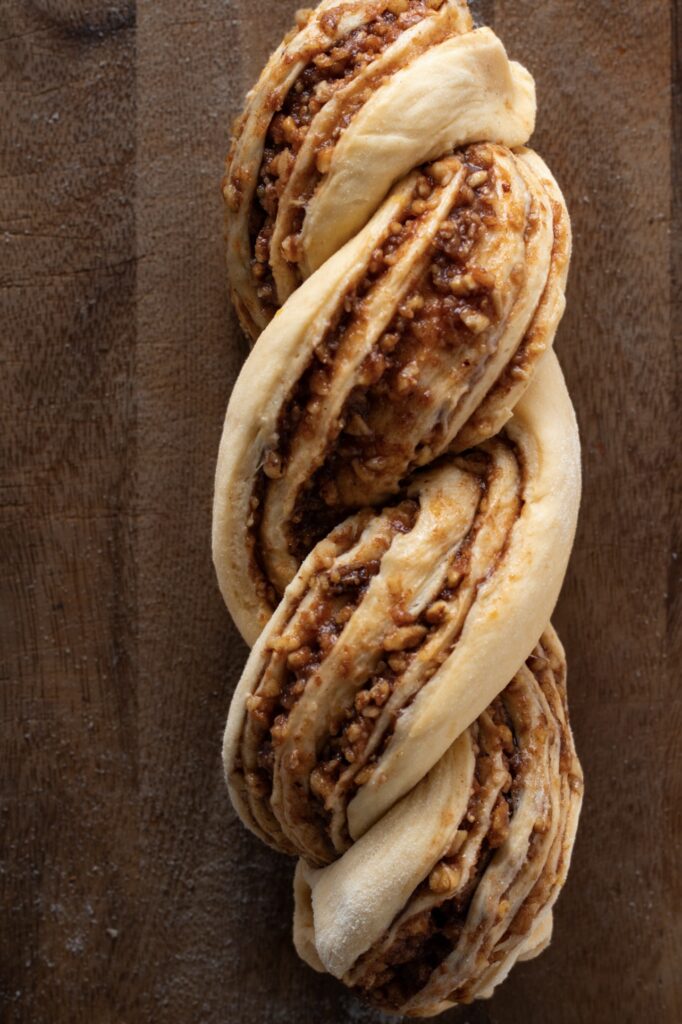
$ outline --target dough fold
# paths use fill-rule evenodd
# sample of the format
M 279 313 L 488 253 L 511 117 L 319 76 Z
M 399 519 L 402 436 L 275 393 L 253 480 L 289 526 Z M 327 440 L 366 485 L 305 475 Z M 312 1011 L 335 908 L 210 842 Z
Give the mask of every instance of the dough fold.
M 271 56 L 237 123 L 223 183 L 232 299 L 244 328 L 254 341 L 276 311 L 302 281 L 365 225 L 392 185 L 418 165 L 468 143 L 485 140 L 513 147 L 527 143 L 535 121 L 535 84 L 525 68 L 508 59 L 502 43 L 489 28 L 474 30 L 466 4 L 460 0 L 406 0 L 388 5 L 377 0 L 327 1 L 301 17 L 299 26 Z
M 500 432 L 524 392 L 543 353 L 550 348 L 565 305 L 564 290 L 571 246 L 569 221 L 563 198 L 548 169 L 535 153 L 485 143 L 472 146 L 416 170 L 398 184 L 366 226 L 299 287 L 260 336 L 237 381 L 227 411 L 217 466 L 213 528 L 214 557 L 223 596 L 246 641 L 253 643 L 306 554 L 320 537 L 352 510 L 396 494 L 407 474 L 448 452 L 465 450 Z
M 299 954 L 317 970 L 326 969 L 369 998 L 375 1005 L 409 1016 L 428 1016 L 458 1003 L 488 996 L 518 960 L 536 956 L 551 938 L 552 909 L 567 874 L 582 796 L 582 775 L 567 720 L 564 652 L 554 631 L 549 627 L 511 682 L 420 783 L 334 864 L 317 870 L 300 861 L 296 873 L 294 939 Z

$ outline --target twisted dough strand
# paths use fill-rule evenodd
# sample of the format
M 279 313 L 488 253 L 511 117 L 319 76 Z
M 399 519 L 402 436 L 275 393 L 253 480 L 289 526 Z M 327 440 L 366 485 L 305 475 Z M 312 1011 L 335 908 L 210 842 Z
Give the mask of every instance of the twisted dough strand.
M 257 340 L 230 399 L 217 466 L 213 534 L 214 558 L 223 595 L 252 652 L 234 697 L 225 734 L 225 767 L 233 803 L 249 828 L 274 847 L 297 856 L 295 939 L 300 955 L 319 970 L 326 969 L 381 1007 L 421 1017 L 489 993 L 516 961 L 534 955 L 550 941 L 552 905 L 566 876 L 583 788 L 565 708 L 565 655 L 549 623 L 570 554 L 579 502 L 580 468 L 576 420 L 551 343 L 563 310 L 571 228 L 561 192 L 541 158 L 524 147 L 535 123 L 534 85 L 489 29 L 474 30 L 465 3 L 448 0 L 325 0 L 274 53 L 249 98 L 233 140 L 224 186 L 228 215 L 228 253 L 234 302 L 246 331 Z

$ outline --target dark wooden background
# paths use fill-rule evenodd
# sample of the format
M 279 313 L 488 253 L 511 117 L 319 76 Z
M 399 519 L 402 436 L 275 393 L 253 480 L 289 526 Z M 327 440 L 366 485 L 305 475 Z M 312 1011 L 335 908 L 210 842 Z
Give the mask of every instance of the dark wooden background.
M 380 1021 L 337 986 L 299 963 L 289 942 L 291 865 L 253 840 L 231 814 L 221 775 L 218 746 L 230 694 L 245 654 L 219 598 L 208 553 L 212 476 L 226 400 L 244 352 L 227 300 L 223 266 L 219 183 L 231 116 L 294 12 L 290 0 L 157 0 L 136 6 L 123 0 L 2 0 L 0 7 L 0 285 L 3 347 L 1 532 L 0 1020 L 25 1024 L 308 1024 Z M 536 146 L 553 167 L 568 197 L 576 233 L 568 306 L 558 345 L 583 429 L 585 492 L 578 540 L 556 619 L 569 654 L 572 717 L 588 784 L 572 875 L 559 905 L 553 946 L 540 960 L 519 967 L 492 1001 L 447 1015 L 463 1024 L 678 1024 L 682 1020 L 680 883 L 680 651 L 673 648 L 679 566 L 675 536 L 680 420 L 674 401 L 674 326 L 680 232 L 673 192 L 675 9 L 664 0 L 488 0 L 475 7 L 536 76 L 540 104 Z

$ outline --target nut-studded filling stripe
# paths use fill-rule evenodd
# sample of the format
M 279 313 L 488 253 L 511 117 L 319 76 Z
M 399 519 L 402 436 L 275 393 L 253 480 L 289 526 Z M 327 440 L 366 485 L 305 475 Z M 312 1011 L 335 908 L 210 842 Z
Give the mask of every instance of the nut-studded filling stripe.
M 379 504 L 400 490 L 401 481 L 414 469 L 437 458 L 446 449 L 473 409 L 522 341 L 546 281 L 548 265 L 530 267 L 543 227 L 534 196 L 517 170 L 513 154 L 503 148 L 479 144 L 430 165 L 416 175 L 400 209 L 347 292 L 339 297 L 337 310 L 312 346 L 308 365 L 282 403 L 273 440 L 263 453 L 261 471 L 254 483 L 249 529 L 252 574 L 257 586 L 281 593 L 309 549 L 350 512 L 367 504 Z
M 553 902 L 566 874 L 566 836 L 583 784 L 567 719 L 564 663 L 553 648 L 551 635 L 544 636 L 516 677 L 469 730 L 476 759 L 467 813 L 456 827 L 449 849 L 414 893 L 385 936 L 354 966 L 350 980 L 370 1001 L 385 1008 L 405 1009 L 425 985 L 441 975 L 441 991 L 431 991 L 430 997 L 467 1003 L 479 993 L 488 975 L 525 939 L 543 909 Z M 498 907 L 493 927 L 481 928 L 490 904 Z
M 329 32 L 329 46 L 309 55 L 308 62 L 298 76 L 271 121 L 266 136 L 249 222 L 252 256 L 251 265 L 259 299 L 272 315 L 279 304 L 270 262 L 271 243 L 282 195 L 290 179 L 299 153 L 315 118 L 334 96 L 343 100 L 331 131 L 321 130 L 310 165 L 299 176 L 298 193 L 286 234 L 281 242 L 281 254 L 291 265 L 298 262 L 297 239 L 305 214 L 305 204 L 328 168 L 333 147 L 349 122 L 379 84 L 427 46 L 446 37 L 452 29 L 448 20 L 443 18 L 442 33 L 415 40 L 407 53 L 402 53 L 389 63 L 379 60 L 401 35 L 424 19 L 432 17 L 443 5 L 443 0 L 389 0 L 376 18 L 355 28 L 341 39 L 335 37 L 336 21 L 321 19 Z M 361 76 L 362 90 L 347 88 Z M 368 73 L 372 64 L 377 64 L 376 74 Z
M 360 513 L 365 526 L 356 543 L 312 581 L 308 593 L 271 647 L 271 654 L 259 684 L 247 700 L 247 716 L 242 743 L 242 771 L 255 808 L 270 800 L 280 828 L 302 843 L 313 860 L 326 863 L 349 845 L 346 809 L 356 791 L 370 778 L 393 733 L 397 719 L 440 668 L 454 648 L 482 585 L 490 581 L 506 552 L 510 537 L 523 505 L 524 476 L 519 454 L 510 443 L 499 439 L 470 454 L 446 460 L 444 464 L 416 479 L 403 500 L 379 514 Z M 401 547 L 409 547 L 416 568 L 412 579 L 403 570 Z

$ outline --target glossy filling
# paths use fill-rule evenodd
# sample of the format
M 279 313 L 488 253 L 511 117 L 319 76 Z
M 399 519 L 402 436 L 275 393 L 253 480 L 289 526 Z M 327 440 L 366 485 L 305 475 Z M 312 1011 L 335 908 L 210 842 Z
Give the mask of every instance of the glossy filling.
M 470 482 L 471 524 L 460 539 L 452 538 L 453 548 L 445 561 L 436 556 L 427 590 L 415 608 L 413 595 L 400 596 L 400 579 L 395 580 L 382 569 L 382 558 L 401 534 L 410 533 L 419 524 L 420 499 L 411 497 L 377 516 L 364 512 L 362 521 L 371 526 L 347 556 L 317 575 L 304 607 L 298 608 L 289 625 L 271 645 L 273 656 L 262 680 L 247 702 L 247 719 L 241 749 L 251 751 L 252 775 L 248 783 L 255 803 L 269 800 L 274 769 L 283 783 L 288 818 L 314 830 L 312 858 L 326 863 L 350 845 L 345 810 L 359 788 L 367 783 L 392 737 L 397 719 L 448 658 L 455 647 L 481 585 L 490 579 L 505 556 L 511 533 L 523 506 L 523 469 L 518 452 L 507 442 L 499 441 L 450 461 Z M 343 631 L 359 607 L 373 578 L 383 573 L 388 603 L 377 615 L 380 635 L 368 633 L 360 647 L 355 640 L 352 659 L 346 665 Z M 328 711 L 320 733 L 307 748 L 291 740 L 290 717 L 311 684 L 313 701 L 324 701 L 328 693 L 336 694 L 343 679 L 347 694 Z
M 511 719 L 506 710 L 504 691 L 472 727 L 476 765 L 467 811 L 454 835 L 451 847 L 412 896 L 403 914 L 404 922 L 400 925 L 389 946 L 378 953 L 371 951 L 360 960 L 355 969 L 362 977 L 357 988 L 371 1003 L 397 1010 L 425 986 L 434 971 L 455 949 L 463 931 L 472 897 L 494 853 L 507 839 L 514 812 L 515 797 L 522 783 L 521 772 L 523 757 Z M 415 914 L 410 914 L 410 903 L 427 902 L 427 906 Z
M 442 5 L 443 0 L 392 0 L 376 19 L 355 29 L 328 50 L 315 54 L 302 71 L 278 111 L 272 119 L 267 133 L 249 225 L 253 256 L 252 271 L 257 284 L 257 294 L 267 311 L 272 315 L 277 307 L 276 289 L 269 263 L 271 239 L 281 195 L 290 177 L 296 157 L 304 141 L 313 119 L 338 90 L 346 85 L 374 61 L 406 30 L 432 14 Z M 334 139 L 329 141 L 316 155 L 316 169 L 320 174 L 325 172 Z M 294 237 L 285 242 L 285 258 L 296 261 Z
M 487 231 L 494 230 L 496 223 L 493 207 L 497 172 L 487 147 L 477 146 L 430 166 L 418 177 L 412 197 L 390 225 L 388 234 L 371 255 L 362 278 L 340 302 L 336 316 L 316 345 L 308 366 L 281 407 L 276 444 L 264 453 L 262 471 L 256 486 L 250 532 L 254 579 L 268 575 L 259 561 L 260 518 L 271 482 L 285 475 L 292 454 L 299 446 L 314 445 L 319 437 L 320 410 L 333 390 L 340 363 L 352 353 L 366 307 L 418 232 L 433 213 L 433 206 L 456 173 L 463 177 L 452 203 L 394 316 L 360 366 L 340 416 L 332 426 L 319 469 L 300 488 L 287 528 L 289 553 L 298 561 L 351 510 L 384 501 L 399 489 L 401 480 L 414 468 L 432 460 L 452 436 L 450 425 L 459 405 L 448 404 L 448 396 L 456 387 L 463 396 L 474 386 L 493 347 L 500 317 L 493 276 L 475 262 L 476 245 Z
M 372 1004 L 397 1011 L 417 995 L 453 952 L 464 958 L 474 950 L 474 961 L 464 973 L 466 979 L 446 994 L 451 1002 L 466 1002 L 474 998 L 483 973 L 505 957 L 529 933 L 540 912 L 552 902 L 566 872 L 565 848 L 571 801 L 582 792 L 582 782 L 567 721 L 563 667 L 540 643 L 526 663 L 535 678 L 532 687 L 519 677 L 511 683 L 471 728 L 477 764 L 467 813 L 454 834 L 450 848 L 414 893 L 387 936 L 364 955 L 352 971 L 357 989 Z M 535 812 L 524 858 L 515 878 L 505 891 L 496 894 L 497 904 L 487 908 L 483 923 L 474 929 L 467 922 L 474 897 L 496 853 L 509 837 L 522 800 L 532 800 L 536 785 L 549 786 L 546 779 L 532 781 L 533 768 L 558 739 L 559 748 L 557 800 Z M 536 690 L 540 690 L 549 707 L 550 715 L 532 709 Z M 524 895 L 515 913 L 508 912 L 517 883 Z M 498 920 L 508 919 L 496 941 L 489 935 Z M 448 974 L 457 978 L 456 960 Z
M 271 644 L 272 655 L 259 684 L 246 702 L 247 718 L 242 744 L 243 753 L 241 765 L 249 795 L 257 802 L 267 800 L 272 792 L 275 751 L 285 738 L 289 716 L 304 694 L 306 686 L 335 644 L 344 627 L 362 601 L 371 580 L 380 570 L 381 558 L 396 536 L 410 531 L 419 511 L 416 501 L 406 500 L 398 504 L 382 517 L 382 521 L 365 542 L 355 546 L 363 527 L 376 517 L 369 511 L 349 528 L 346 545 L 355 552 L 351 559 L 340 559 L 326 571 L 319 572 L 314 578 L 304 607 L 294 608 L 288 624 Z M 327 816 L 321 804 L 311 810 L 325 829 Z M 305 766 L 289 759 L 288 769 L 296 772 Z
M 342 511 L 380 500 L 395 489 L 400 479 L 413 469 L 429 462 L 441 448 L 455 410 L 445 406 L 425 437 L 420 427 L 434 408 L 433 383 L 447 372 L 453 388 L 466 379 L 472 387 L 478 377 L 477 370 L 489 350 L 489 331 L 498 324 L 493 275 L 471 261 L 471 252 L 484 231 L 496 225 L 490 198 L 494 185 L 494 171 L 474 163 L 474 153 L 464 163 L 468 180 L 476 182 L 475 190 L 465 183 L 435 237 L 428 264 L 417 283 L 405 297 L 365 363 L 357 383 L 348 398 L 324 462 L 297 497 L 289 551 L 299 559 L 307 544 L 319 537 L 298 531 L 297 522 L 324 524 Z M 426 199 L 416 198 L 411 207 L 419 211 Z
M 321 398 L 328 394 L 339 348 L 362 308 L 365 299 L 380 282 L 398 258 L 400 250 L 413 236 L 426 212 L 417 206 L 418 213 L 408 203 L 398 215 L 381 243 L 375 250 L 363 276 L 339 304 L 336 317 L 315 347 L 309 364 L 284 404 L 278 420 L 276 446 L 263 453 L 263 465 L 257 477 L 251 500 L 248 540 L 252 574 L 259 596 L 263 597 L 274 607 L 277 602 L 277 595 L 269 580 L 259 554 L 258 534 L 269 481 L 278 479 L 284 475 L 291 450 L 297 440 L 315 436 Z M 306 513 L 303 509 L 295 513 L 295 536 L 292 540 L 291 548 L 300 562 L 319 539 L 328 534 L 348 511 L 329 507 L 324 503 Z M 413 197 L 430 196 L 436 183 L 429 175 L 420 175 Z M 347 425 L 350 432 L 355 428 L 352 421 Z

